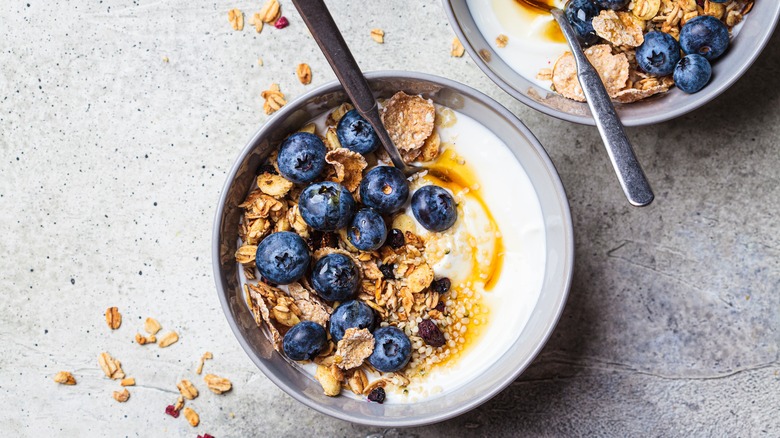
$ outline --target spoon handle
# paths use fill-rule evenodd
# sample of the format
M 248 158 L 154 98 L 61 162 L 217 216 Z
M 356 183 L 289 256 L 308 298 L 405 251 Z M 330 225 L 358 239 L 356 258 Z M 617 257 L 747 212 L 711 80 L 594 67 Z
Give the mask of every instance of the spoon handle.
M 367 82 L 327 8 L 322 0 L 292 0 L 295 6 L 346 92 L 359 114 L 371 124 L 392 161 L 394 165 L 405 173 L 409 173 L 410 169 L 406 166 L 383 125 L 380 117 L 376 100 Z
M 577 67 L 579 81 L 600 133 L 621 186 L 629 202 L 635 206 L 647 206 L 654 200 L 654 194 L 628 139 L 623 126 L 619 118 L 603 83 L 598 73 L 588 60 L 579 43 L 576 35 L 564 15 L 562 10 L 556 8 L 552 13 L 570 45 Z

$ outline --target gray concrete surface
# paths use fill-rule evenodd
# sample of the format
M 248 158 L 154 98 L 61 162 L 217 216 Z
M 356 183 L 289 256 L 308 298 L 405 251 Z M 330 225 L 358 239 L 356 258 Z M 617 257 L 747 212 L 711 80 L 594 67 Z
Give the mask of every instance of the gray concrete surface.
M 327 1 L 364 69 L 412 69 L 448 76 L 486 91 L 521 117 L 547 148 L 569 192 L 577 237 L 575 281 L 563 319 L 543 352 L 524 376 L 483 407 L 443 424 L 408 430 L 385 430 L 348 424 L 316 413 L 284 394 L 253 367 L 231 334 L 214 291 L 210 255 L 212 215 L 226 172 L 242 146 L 265 120 L 259 93 L 275 81 L 291 99 L 306 91 L 293 74 L 299 61 L 312 65 L 315 86 L 334 78 L 289 1 L 282 0 L 283 13 L 292 21 L 288 29 L 232 32 L 226 18 L 227 9 L 258 10 L 262 2 L 150 1 L 7 0 L 0 3 L 0 288 L 4 308 L 0 313 L 0 423 L 5 436 L 192 436 L 209 431 L 213 436 L 491 436 L 780 436 L 780 362 L 778 358 L 780 290 L 780 158 L 780 36 L 776 34 L 761 58 L 735 86 L 706 108 L 663 125 L 628 130 L 658 196 L 651 208 L 639 210 L 626 205 L 595 130 L 558 121 L 529 110 L 502 93 L 467 59 L 449 58 L 452 33 L 438 1 Z M 233 379 L 234 391 L 222 397 L 206 392 L 189 404 L 200 412 L 202 425 L 195 429 L 162 413 L 175 399 L 178 378 L 194 378 L 194 362 L 207 349 L 215 354 L 205 369 Z M 95 358 L 104 349 L 118 358 L 138 382 L 127 404 L 118 404 L 109 395 L 119 386 L 103 377 Z M 182 334 L 179 343 L 167 349 L 136 346 L 131 340 L 147 315 Z M 121 329 L 110 333 L 102 317 L 107 306 L 118 306 L 125 317 Z M 70 388 L 52 383 L 52 375 L 60 369 L 73 370 L 79 385 Z M 367 35 L 374 26 L 386 30 L 386 45 L 377 45 Z

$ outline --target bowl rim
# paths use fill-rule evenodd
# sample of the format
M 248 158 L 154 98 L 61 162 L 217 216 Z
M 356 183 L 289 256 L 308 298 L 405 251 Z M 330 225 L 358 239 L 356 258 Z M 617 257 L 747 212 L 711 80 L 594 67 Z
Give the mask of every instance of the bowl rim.
M 766 31 L 756 43 L 751 45 L 751 51 L 746 62 L 742 63 L 734 73 L 724 80 L 709 84 L 707 93 L 698 99 L 689 99 L 690 103 L 676 106 L 670 109 L 651 116 L 628 117 L 620 117 L 623 124 L 630 127 L 650 125 L 668 121 L 693 111 L 705 105 L 718 97 L 740 79 L 755 62 L 773 35 L 780 17 L 780 1 L 774 5 L 774 16 Z M 470 40 L 463 30 L 452 6 L 453 0 L 442 0 L 443 6 L 452 29 L 480 70 L 505 92 L 529 107 L 550 116 L 563 120 L 584 125 L 595 126 L 595 121 L 592 116 L 579 116 L 567 113 L 542 104 L 527 96 L 507 81 L 498 76 L 488 64 L 480 56 Z M 488 45 L 491 55 L 498 56 L 492 46 Z
M 558 196 L 563 221 L 562 228 L 564 235 L 565 254 L 562 260 L 564 274 L 563 283 L 564 288 L 554 304 L 554 317 L 546 322 L 544 333 L 527 358 L 517 364 L 517 368 L 503 378 L 501 382 L 489 391 L 480 394 L 451 411 L 409 421 L 394 419 L 388 421 L 384 417 L 356 418 L 348 412 L 322 405 L 300 393 L 274 374 L 257 355 L 244 337 L 235 319 L 231 316 L 229 302 L 221 280 L 223 274 L 220 268 L 220 234 L 223 212 L 227 203 L 228 192 L 244 160 L 256 147 L 260 139 L 266 135 L 272 119 L 284 118 L 296 111 L 298 103 L 308 101 L 315 97 L 344 89 L 338 81 L 331 81 L 307 92 L 286 105 L 259 127 L 233 163 L 226 177 L 215 214 L 212 233 L 212 264 L 217 293 L 224 313 L 232 332 L 244 351 L 265 376 L 291 397 L 316 411 L 344 421 L 375 427 L 405 427 L 422 426 L 447 420 L 467 412 L 486 402 L 502 391 L 526 370 L 549 340 L 562 315 L 571 286 L 574 268 L 574 230 L 568 198 L 556 168 L 539 141 L 517 116 L 485 94 L 469 86 L 453 80 L 425 73 L 409 71 L 381 70 L 364 73 L 367 80 L 396 79 L 423 81 L 451 88 L 488 106 L 513 125 L 524 134 L 550 174 L 553 189 Z

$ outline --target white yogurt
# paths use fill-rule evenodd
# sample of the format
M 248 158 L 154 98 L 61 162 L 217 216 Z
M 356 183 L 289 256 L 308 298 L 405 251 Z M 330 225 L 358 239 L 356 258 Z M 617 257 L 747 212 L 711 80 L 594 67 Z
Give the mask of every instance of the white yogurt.
M 458 122 L 446 128 L 436 128 L 444 145 L 455 151 L 466 163 L 479 181 L 481 199 L 490 210 L 489 215 L 472 193 L 459 194 L 459 219 L 447 234 L 454 237 L 442 242 L 452 250 L 444 257 L 431 263 L 437 277 L 447 276 L 455 285 L 469 276 L 473 265 L 469 241 L 480 241 L 477 259 L 480 264 L 489 264 L 496 249 L 496 230 L 492 229 L 492 223 L 496 224 L 503 242 L 503 267 L 491 290 L 482 292 L 482 305 L 489 309 L 487 325 L 482 327 L 480 336 L 457 359 L 435 367 L 418 383 L 411 383 L 405 392 L 389 391 L 386 403 L 410 403 L 444 395 L 480 376 L 509 349 L 528 321 L 541 291 L 545 266 L 546 253 L 544 224 L 538 198 L 527 175 L 504 143 L 484 126 L 468 116 L 454 112 Z M 317 368 L 315 364 L 293 364 L 312 378 Z M 313 121 L 318 127 L 318 132 L 323 132 L 326 115 Z M 431 234 L 417 223 L 419 235 Z M 342 391 L 342 396 L 357 397 L 349 391 Z M 246 281 L 240 268 L 241 282 Z M 473 289 L 482 290 L 479 284 Z M 379 377 L 374 375 L 369 380 Z
M 550 87 L 552 81 L 545 81 L 535 78 L 542 68 L 552 68 L 559 56 L 569 49 L 565 42 L 553 42 L 545 34 L 545 30 L 554 20 L 550 14 L 540 14 L 534 13 L 518 5 L 516 0 L 467 0 L 467 4 L 480 32 L 490 44 L 500 34 L 508 35 L 508 42 L 505 48 L 495 48 L 496 52 L 502 60 L 520 75 L 546 89 Z M 565 6 L 565 0 L 555 0 L 555 6 L 561 8 Z

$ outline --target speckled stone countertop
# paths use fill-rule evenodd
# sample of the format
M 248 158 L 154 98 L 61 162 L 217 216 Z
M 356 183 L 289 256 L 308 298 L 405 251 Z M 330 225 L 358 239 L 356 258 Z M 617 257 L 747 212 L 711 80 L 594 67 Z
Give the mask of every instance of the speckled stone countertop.
M 296 81 L 295 66 L 302 61 L 312 66 L 314 87 L 334 78 L 289 0 L 281 0 L 289 28 L 231 31 L 227 10 L 258 11 L 262 2 L 108 0 L 84 2 L 55 0 L 6 0 L 0 3 L 0 290 L 4 306 L 0 314 L 0 423 L 5 436 L 197 436 L 375 436 L 780 436 L 780 332 L 780 123 L 780 35 L 776 34 L 759 60 L 736 85 L 704 109 L 662 125 L 627 130 L 658 196 L 651 208 L 635 209 L 626 204 L 595 129 L 555 120 L 523 106 L 495 87 L 468 59 L 448 55 L 453 34 L 438 0 L 366 2 L 347 0 L 327 1 L 363 69 L 410 69 L 446 76 L 481 89 L 515 112 L 546 146 L 568 190 L 577 238 L 574 283 L 563 318 L 543 352 L 521 378 L 484 406 L 445 423 L 414 429 L 385 430 L 354 425 L 317 414 L 280 391 L 253 366 L 230 332 L 215 292 L 210 256 L 212 219 L 227 170 L 252 133 L 265 121 L 260 92 L 276 81 L 290 99 L 308 89 Z M 215 353 L 205 370 L 230 378 L 235 388 L 223 397 L 209 393 L 201 383 L 201 396 L 188 404 L 201 414 L 197 430 L 162 413 L 178 394 L 175 383 L 183 377 L 201 381 L 192 371 L 199 356 L 206 350 Z M 137 381 L 126 404 L 110 398 L 118 384 L 105 378 L 96 361 L 100 351 L 109 351 Z M 179 342 L 168 349 L 134 344 L 133 337 L 148 315 L 181 334 Z M 102 315 L 108 306 L 117 306 L 125 318 L 120 329 L 109 331 Z M 51 378 L 60 369 L 74 372 L 77 386 L 56 385 Z M 374 26 L 387 32 L 382 46 L 369 39 Z

